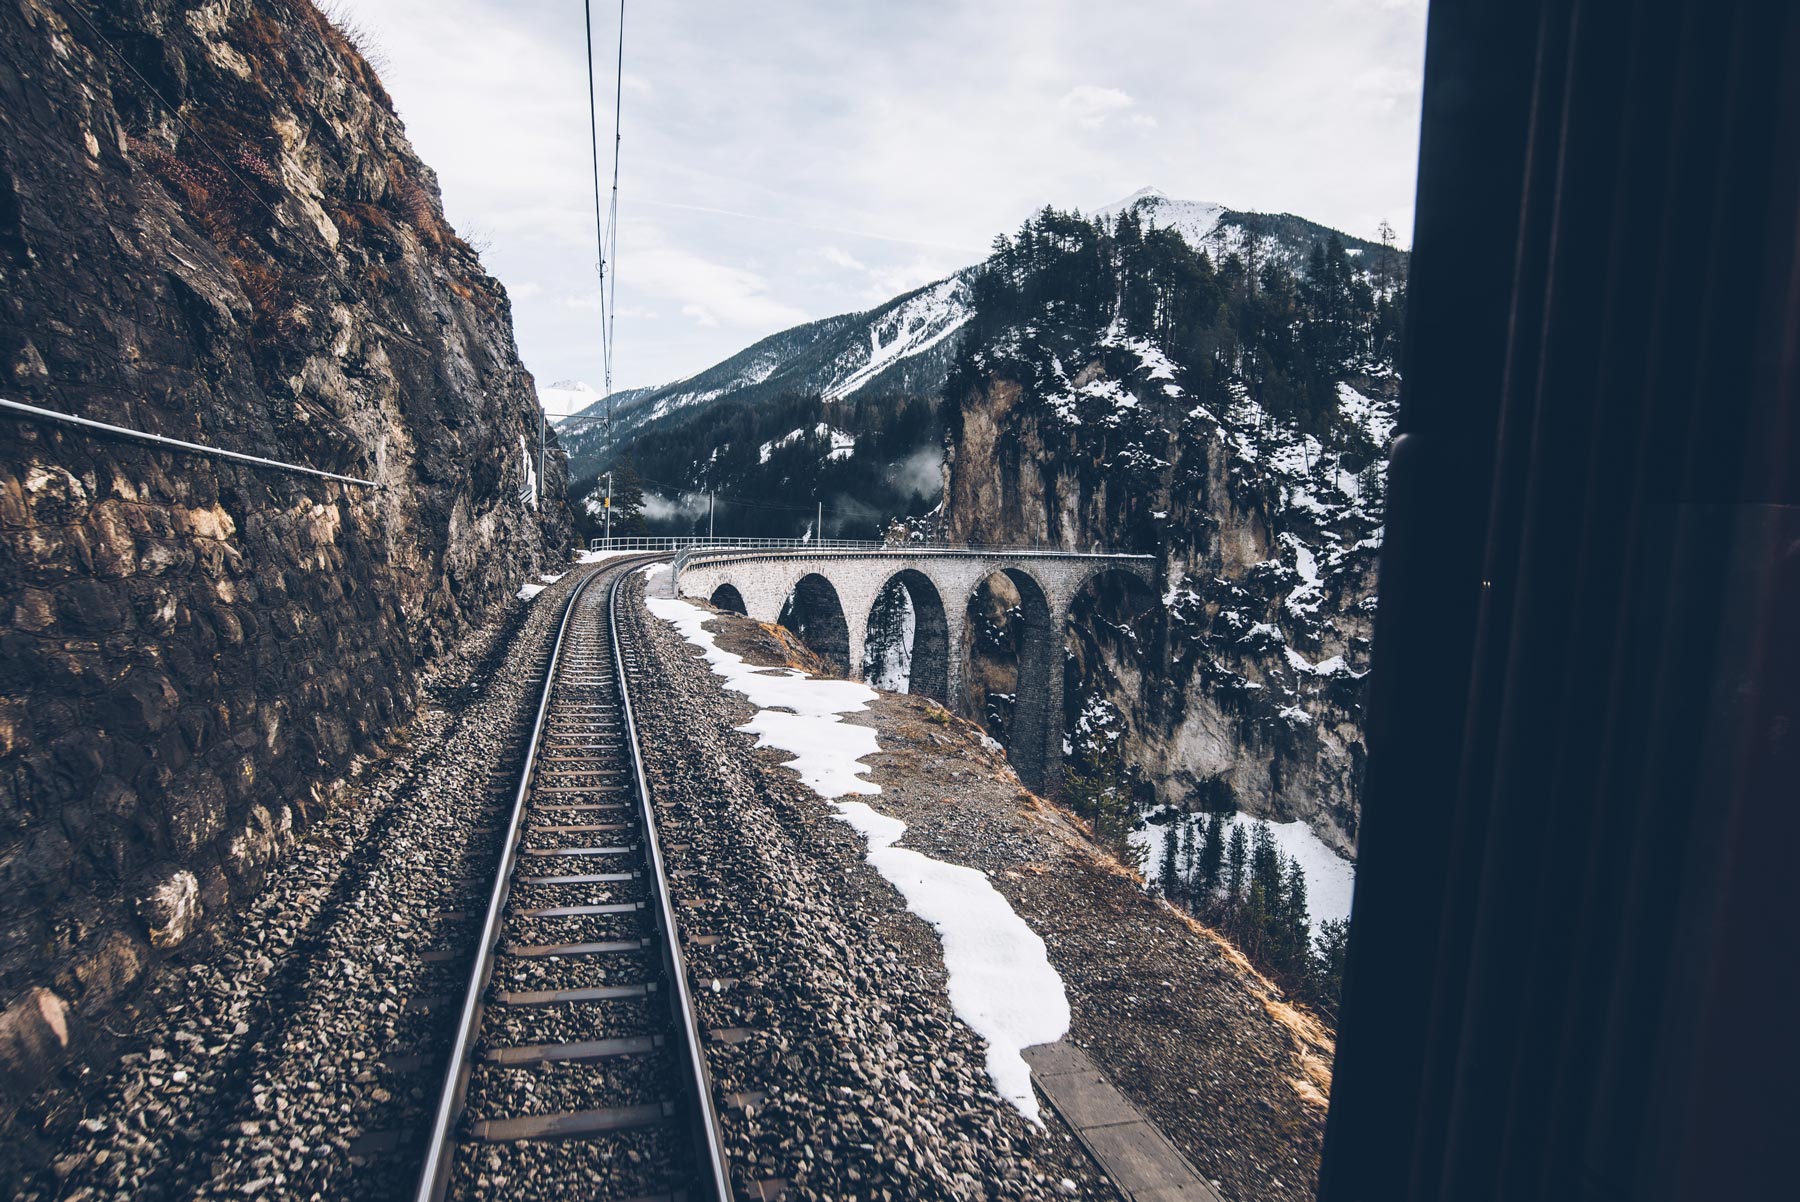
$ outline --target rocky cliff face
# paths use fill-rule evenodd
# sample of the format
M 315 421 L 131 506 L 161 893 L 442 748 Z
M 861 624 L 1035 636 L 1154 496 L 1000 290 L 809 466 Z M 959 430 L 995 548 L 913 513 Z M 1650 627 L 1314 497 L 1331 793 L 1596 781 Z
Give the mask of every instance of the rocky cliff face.
M 1118 573 L 1078 603 L 1067 641 L 1065 743 L 1072 779 L 1142 802 L 1238 809 L 1282 821 L 1304 819 L 1334 849 L 1354 855 L 1362 772 L 1362 679 L 1367 667 L 1382 516 L 1383 469 L 1398 401 L 1392 357 L 1399 286 L 1394 275 L 1364 267 L 1340 245 L 1314 249 L 1305 277 L 1277 265 L 1254 277 L 1234 254 L 1218 267 L 1161 230 L 1145 234 L 1124 218 L 1111 229 L 1050 213 L 992 260 L 976 288 L 980 308 L 950 383 L 944 531 L 952 540 L 1148 553 L 1159 559 L 1160 594 L 1146 595 Z M 974 708 L 991 726 L 1006 710 L 979 695 L 983 672 L 975 667 Z
M 243 900 L 355 757 L 372 750 L 413 710 L 421 669 L 569 545 L 562 459 L 553 445 L 540 483 L 534 385 L 517 358 L 506 294 L 444 221 L 433 174 L 414 154 L 379 82 L 346 37 L 304 0 L 121 0 L 96 6 L 5 0 L 0 26 L 0 396 L 143 430 L 378 481 L 371 489 L 150 447 L 0 415 L 0 754 L 0 1060 L 10 1084 L 25 1086 L 130 990 L 152 960 Z
M 952 540 L 1148 552 L 1158 556 L 1164 593 L 1149 599 L 1102 587 L 1077 611 L 1066 661 L 1070 753 L 1091 759 L 1114 746 L 1133 776 L 1167 804 L 1231 802 L 1252 813 L 1281 820 L 1305 819 L 1332 847 L 1353 854 L 1362 763 L 1361 676 L 1366 672 L 1380 534 L 1379 465 L 1371 453 L 1390 437 L 1395 380 L 1370 377 L 1340 388 L 1339 451 L 1270 417 L 1240 390 L 1226 407 L 1193 403 L 1160 353 L 1147 343 L 1101 342 L 1085 347 L 1035 347 L 1062 375 L 1040 380 L 1001 370 L 964 397 L 953 430 L 945 517 Z M 1354 442 L 1364 466 L 1352 472 L 1341 447 Z
M 1074 377 L 1126 404 L 1134 431 L 1117 425 L 1100 443 L 1014 379 L 998 378 L 966 398 L 950 456 L 949 534 L 957 542 L 1039 542 L 1060 547 L 1156 553 L 1166 592 L 1149 600 L 1100 589 L 1078 613 L 1067 658 L 1070 752 L 1091 752 L 1118 739 L 1125 764 L 1166 804 L 1230 802 L 1280 822 L 1304 818 L 1334 849 L 1353 854 L 1364 756 L 1360 677 L 1367 668 L 1381 527 L 1375 498 L 1358 496 L 1359 479 L 1345 470 L 1331 483 L 1332 455 L 1316 440 L 1274 423 L 1245 398 L 1222 414 L 1166 396 L 1146 371 L 1098 346 Z M 1346 390 L 1344 424 L 1386 439 L 1391 418 L 1391 380 Z

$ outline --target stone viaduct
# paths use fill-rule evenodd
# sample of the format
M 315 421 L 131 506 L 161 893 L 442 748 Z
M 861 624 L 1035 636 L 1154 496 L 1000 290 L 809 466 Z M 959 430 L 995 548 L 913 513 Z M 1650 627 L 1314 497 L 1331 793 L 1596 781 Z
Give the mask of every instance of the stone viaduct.
M 677 560 L 673 583 L 677 595 L 702 600 L 771 624 L 781 620 L 844 674 L 861 680 L 880 631 L 872 629 L 879 604 L 892 604 L 902 589 L 913 616 L 909 690 L 931 696 L 955 712 L 972 717 L 966 671 L 968 602 L 990 576 L 1005 575 L 1020 593 L 1024 626 L 1008 756 L 1025 783 L 1040 790 L 1055 788 L 1062 766 L 1063 636 L 1075 598 L 1088 583 L 1109 572 L 1124 572 L 1154 587 L 1154 559 L 1149 556 L 1086 554 L 1069 552 L 897 547 L 877 549 L 735 551 L 726 549 L 690 552 Z

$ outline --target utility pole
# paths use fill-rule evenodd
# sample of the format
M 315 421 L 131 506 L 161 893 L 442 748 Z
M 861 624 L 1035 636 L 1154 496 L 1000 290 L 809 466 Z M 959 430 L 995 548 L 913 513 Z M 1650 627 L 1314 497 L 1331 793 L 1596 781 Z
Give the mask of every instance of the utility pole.
M 817 517 L 815 527 L 815 542 L 822 541 L 823 536 L 822 515 L 822 500 L 818 502 Z
M 608 549 L 611 549 L 611 535 L 610 531 L 612 516 L 613 472 L 609 469 L 606 474 L 606 495 L 604 503 L 605 523 L 605 535 Z
M 716 491 L 709 492 L 709 530 L 708 537 L 710 541 L 714 537 L 716 506 Z
M 538 468 L 538 477 L 536 502 L 535 507 L 542 511 L 542 497 L 546 481 L 545 468 L 547 412 L 540 402 L 540 458 Z

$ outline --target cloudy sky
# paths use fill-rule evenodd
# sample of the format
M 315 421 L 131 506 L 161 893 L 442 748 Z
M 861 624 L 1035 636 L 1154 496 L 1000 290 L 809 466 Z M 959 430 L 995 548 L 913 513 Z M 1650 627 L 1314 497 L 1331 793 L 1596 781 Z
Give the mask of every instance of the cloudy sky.
M 626 10 L 614 388 L 662 383 L 699 371 L 765 335 L 806 320 L 866 308 L 981 258 L 993 237 L 1046 203 L 1090 211 L 1149 185 L 1175 197 L 1298 214 L 1368 238 L 1385 218 L 1410 242 L 1425 0 L 1167 0 L 1161 3 L 1079 0 L 635 0 Z M 521 354 L 542 385 L 569 378 L 602 382 L 582 3 L 577 0 L 340 0 L 333 8 L 360 31 L 420 154 L 438 171 L 449 217 L 511 293 Z M 594 29 L 603 142 L 610 139 L 618 0 L 595 0 Z

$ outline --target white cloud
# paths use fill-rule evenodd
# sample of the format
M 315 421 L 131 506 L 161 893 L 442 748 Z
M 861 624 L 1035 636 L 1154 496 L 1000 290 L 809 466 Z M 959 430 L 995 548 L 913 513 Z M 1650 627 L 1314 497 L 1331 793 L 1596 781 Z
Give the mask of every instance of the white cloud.
M 681 311 L 696 316 L 703 312 L 702 324 L 732 327 L 738 330 L 766 333 L 809 320 L 807 312 L 774 296 L 768 279 L 747 267 L 718 261 L 673 245 L 649 245 L 624 264 L 634 294 L 662 297 L 681 306 Z
M 1351 82 L 1352 90 L 1373 100 L 1382 108 L 1393 110 L 1409 102 L 1415 103 L 1422 87 L 1422 76 L 1418 70 L 1394 65 L 1383 65 L 1370 68 L 1358 74 Z
M 818 252 L 821 257 L 835 266 L 849 270 L 864 272 L 869 270 L 865 264 L 854 256 L 834 246 L 826 246 L 820 248 Z
M 1133 97 L 1121 90 L 1089 84 L 1083 84 L 1072 88 L 1059 99 L 1058 106 L 1084 128 L 1097 128 L 1111 116 L 1134 105 Z

